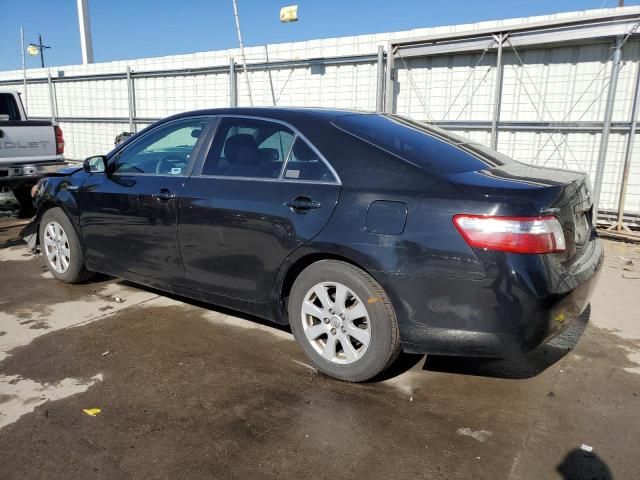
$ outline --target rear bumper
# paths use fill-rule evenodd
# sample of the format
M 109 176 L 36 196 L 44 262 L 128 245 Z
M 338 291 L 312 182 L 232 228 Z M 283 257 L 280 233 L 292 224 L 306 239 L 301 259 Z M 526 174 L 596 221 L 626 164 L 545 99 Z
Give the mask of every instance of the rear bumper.
M 57 172 L 59 169 L 69 165 L 65 162 L 61 160 L 59 161 L 55 161 L 38 163 L 22 164 L 14 164 L 6 165 L 0 164 L 0 184 L 15 183 L 31 180 L 36 180 L 48 174 Z
M 380 274 L 380 281 L 390 296 L 398 319 L 402 345 L 405 352 L 486 357 L 504 357 L 529 351 L 562 331 L 586 309 L 598 279 L 604 256 L 602 243 L 596 238 L 590 244 L 581 261 L 567 270 L 553 269 L 552 262 L 546 262 L 543 256 L 526 256 L 514 254 L 499 254 L 492 270 L 494 274 L 482 280 L 455 279 L 438 277 Z

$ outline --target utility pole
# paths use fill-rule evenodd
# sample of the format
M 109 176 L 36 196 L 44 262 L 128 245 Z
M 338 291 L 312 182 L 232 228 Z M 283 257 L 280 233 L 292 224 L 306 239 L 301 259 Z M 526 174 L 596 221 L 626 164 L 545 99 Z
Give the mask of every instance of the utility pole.
M 41 68 L 45 68 L 44 55 L 44 49 L 49 49 L 52 47 L 50 46 L 44 45 L 42 42 L 42 35 L 38 33 L 38 43 L 36 44 L 30 44 L 29 47 L 37 49 L 40 55 L 41 64 Z M 36 54 L 35 52 L 32 54 Z
M 26 68 L 25 55 L 24 32 L 22 25 L 20 27 L 20 35 L 21 53 L 21 57 L 23 76 L 23 85 L 24 103 L 23 101 L 25 111 L 27 111 L 28 107 L 27 81 Z
M 77 0 L 77 7 L 79 24 L 81 48 L 83 64 L 89 64 L 94 63 L 92 40 L 88 0 Z
M 250 104 L 253 108 L 253 102 L 250 83 L 247 69 L 246 60 L 240 27 L 239 17 L 236 0 L 233 0 L 233 5 L 235 18 L 236 28 L 243 65 L 244 74 L 247 86 Z

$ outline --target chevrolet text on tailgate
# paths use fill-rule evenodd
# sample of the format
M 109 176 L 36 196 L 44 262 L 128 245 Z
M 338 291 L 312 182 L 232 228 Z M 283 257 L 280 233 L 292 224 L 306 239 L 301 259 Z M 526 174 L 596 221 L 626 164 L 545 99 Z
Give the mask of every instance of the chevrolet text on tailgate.
M 303 351 L 319 370 L 346 381 L 363 381 L 379 375 L 401 352 L 494 357 L 514 355 L 531 350 L 565 328 L 587 308 L 603 261 L 603 248 L 595 229 L 589 181 L 584 173 L 526 165 L 439 128 L 394 115 L 319 109 L 239 108 L 189 112 L 160 121 L 121 143 L 110 153 L 87 158 L 83 166 L 42 180 L 34 191 L 37 214 L 22 234 L 33 248 L 41 247 L 46 265 L 54 277 L 68 283 L 81 282 L 96 271 L 288 324 Z
M 20 96 L 16 91 L 0 91 L 0 186 L 3 190 L 8 189 L 12 190 L 22 207 L 27 210 L 32 208 L 30 190 L 41 177 L 66 165 L 63 159 L 64 147 L 64 141 L 62 130 L 48 121 L 31 121 L 27 119 Z

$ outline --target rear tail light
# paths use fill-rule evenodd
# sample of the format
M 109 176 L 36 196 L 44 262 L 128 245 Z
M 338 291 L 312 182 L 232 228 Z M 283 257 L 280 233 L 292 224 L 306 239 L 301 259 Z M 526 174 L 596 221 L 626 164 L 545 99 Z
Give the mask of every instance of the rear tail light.
M 453 217 L 454 224 L 467 243 L 472 247 L 509 252 L 538 254 L 564 251 L 566 247 L 564 235 L 559 221 L 554 216 L 538 217 L 519 217 L 485 216 L 460 214 Z
M 65 146 L 64 138 L 62 130 L 59 126 L 54 126 L 55 137 L 56 141 L 56 154 L 59 155 L 64 153 L 64 144 Z

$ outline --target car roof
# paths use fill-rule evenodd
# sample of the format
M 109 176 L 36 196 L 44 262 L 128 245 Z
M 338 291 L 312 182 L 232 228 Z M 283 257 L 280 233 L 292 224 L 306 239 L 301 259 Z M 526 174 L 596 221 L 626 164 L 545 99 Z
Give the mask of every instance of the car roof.
M 244 115 L 269 118 L 277 119 L 285 121 L 292 121 L 306 119 L 321 119 L 330 120 L 338 117 L 350 115 L 371 114 L 375 112 L 342 109 L 295 107 L 236 107 L 234 108 L 225 108 L 207 109 L 184 112 L 170 117 L 172 119 L 197 115 Z

